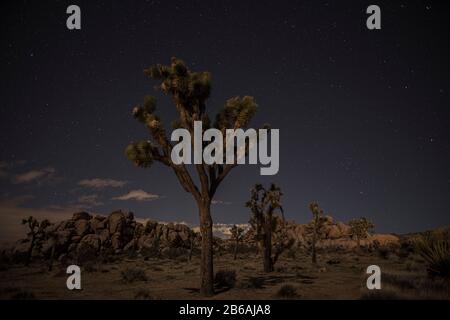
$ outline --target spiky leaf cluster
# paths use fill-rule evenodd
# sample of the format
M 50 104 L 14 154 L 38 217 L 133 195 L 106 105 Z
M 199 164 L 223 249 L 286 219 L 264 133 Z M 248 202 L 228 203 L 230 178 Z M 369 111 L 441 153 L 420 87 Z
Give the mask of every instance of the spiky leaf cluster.
M 252 118 L 255 114 L 257 110 L 257 105 L 253 97 L 247 96 L 242 97 L 234 97 L 227 100 L 225 105 L 221 111 L 218 114 L 216 118 L 215 127 L 221 130 L 229 128 L 245 128 L 249 123 Z
M 150 141 L 141 141 L 139 142 L 130 144 L 125 151 L 126 155 L 136 166 L 143 167 L 149 167 L 153 164 L 155 151 L 155 148 Z
M 158 64 L 147 69 L 143 72 L 149 77 L 160 81 L 159 89 L 166 94 L 172 95 L 176 100 L 176 102 L 188 108 L 191 112 L 195 110 L 195 108 L 201 108 L 209 97 L 211 92 L 211 74 L 208 72 L 194 72 L 190 71 L 182 60 L 173 57 L 170 66 L 166 66 Z

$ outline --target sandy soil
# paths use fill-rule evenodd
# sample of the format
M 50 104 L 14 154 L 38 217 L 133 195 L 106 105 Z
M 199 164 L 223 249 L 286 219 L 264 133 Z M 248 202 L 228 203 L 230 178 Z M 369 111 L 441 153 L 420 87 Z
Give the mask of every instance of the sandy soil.
M 301 253 L 296 253 L 295 257 L 282 256 L 275 266 L 275 272 L 268 274 L 262 273 L 262 260 L 254 254 L 241 254 L 235 261 L 230 253 L 215 257 L 215 271 L 226 270 L 236 270 L 236 284 L 231 288 L 218 289 L 216 295 L 211 299 L 273 299 L 284 298 L 277 293 L 282 286 L 289 285 L 294 287 L 296 294 L 289 298 L 302 299 L 358 299 L 369 292 L 366 288 L 366 268 L 373 264 L 380 266 L 382 273 L 382 290 L 409 298 L 420 297 L 424 295 L 440 298 L 449 298 L 449 289 L 443 293 L 441 287 L 432 285 L 426 275 L 424 263 L 416 256 L 402 258 L 392 255 L 386 259 L 375 253 L 342 253 L 331 252 L 319 254 L 319 266 L 313 267 L 309 257 Z M 3 267 L 0 273 L 0 298 L 5 299 L 29 297 L 39 299 L 134 299 L 138 298 L 151 299 L 201 299 L 198 288 L 199 284 L 199 257 L 194 257 L 190 263 L 185 258 L 175 259 L 158 259 L 128 258 L 122 257 L 115 262 L 104 264 L 90 264 L 82 267 L 82 290 L 69 291 L 66 287 L 67 274 L 62 266 L 56 264 L 52 272 L 47 271 L 44 264 L 36 262 L 27 267 L 18 265 Z M 122 272 L 127 269 L 131 270 L 142 269 L 147 280 L 140 279 L 130 282 L 124 281 Z M 438 288 L 438 292 L 423 292 L 422 283 L 427 284 L 427 288 Z M 252 280 L 263 284 L 261 288 L 256 288 L 248 283 Z M 383 275 L 386 275 L 388 282 L 384 281 Z

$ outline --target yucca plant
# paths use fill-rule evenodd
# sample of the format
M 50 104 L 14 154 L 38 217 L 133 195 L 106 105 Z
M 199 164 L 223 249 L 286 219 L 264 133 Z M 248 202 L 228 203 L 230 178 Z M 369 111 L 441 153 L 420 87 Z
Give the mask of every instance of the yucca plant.
M 427 271 L 429 275 L 446 278 L 450 278 L 450 229 L 445 229 L 437 230 L 429 232 L 417 237 L 415 241 L 415 248 L 418 253 L 425 261 L 427 265 Z

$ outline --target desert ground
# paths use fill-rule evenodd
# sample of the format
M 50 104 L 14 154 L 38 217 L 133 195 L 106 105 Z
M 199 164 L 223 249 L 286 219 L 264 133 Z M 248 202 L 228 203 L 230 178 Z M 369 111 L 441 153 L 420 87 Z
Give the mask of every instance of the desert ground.
M 358 250 L 351 252 L 329 250 L 319 252 L 317 266 L 312 265 L 310 257 L 300 250 L 291 250 L 283 254 L 275 266 L 275 271 L 271 273 L 262 273 L 262 259 L 253 252 L 239 253 L 235 261 L 231 253 L 215 254 L 215 273 L 235 274 L 235 279 L 225 280 L 218 284 L 215 296 L 209 299 L 450 299 L 450 286 L 444 280 L 432 279 L 427 276 L 423 259 L 416 255 L 400 256 L 394 252 Z M 91 262 L 81 266 L 82 290 L 68 290 L 66 286 L 66 268 L 57 263 L 50 272 L 44 262 L 32 262 L 28 267 L 19 264 L 15 265 L 2 266 L 0 273 L 0 299 L 203 299 L 199 293 L 200 274 L 199 256 L 195 254 L 190 262 L 185 255 L 172 259 L 145 258 L 138 256 L 117 256 L 109 261 Z M 366 268 L 373 264 L 378 265 L 382 272 L 381 281 L 383 289 L 369 291 L 366 287 Z

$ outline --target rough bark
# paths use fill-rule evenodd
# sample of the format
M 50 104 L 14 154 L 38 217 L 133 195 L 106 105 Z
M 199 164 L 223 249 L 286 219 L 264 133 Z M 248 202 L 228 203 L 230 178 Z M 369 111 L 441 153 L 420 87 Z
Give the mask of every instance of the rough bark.
M 214 283 L 213 260 L 213 235 L 212 228 L 213 224 L 210 212 L 210 200 L 199 203 L 199 207 L 201 236 L 202 237 L 201 242 L 202 249 L 201 252 L 201 284 L 200 293 L 204 296 L 210 296 L 214 295 Z
M 264 272 L 272 272 L 273 270 L 272 249 L 272 219 L 271 215 L 266 219 L 264 227 L 264 259 L 263 264 L 264 268 Z

